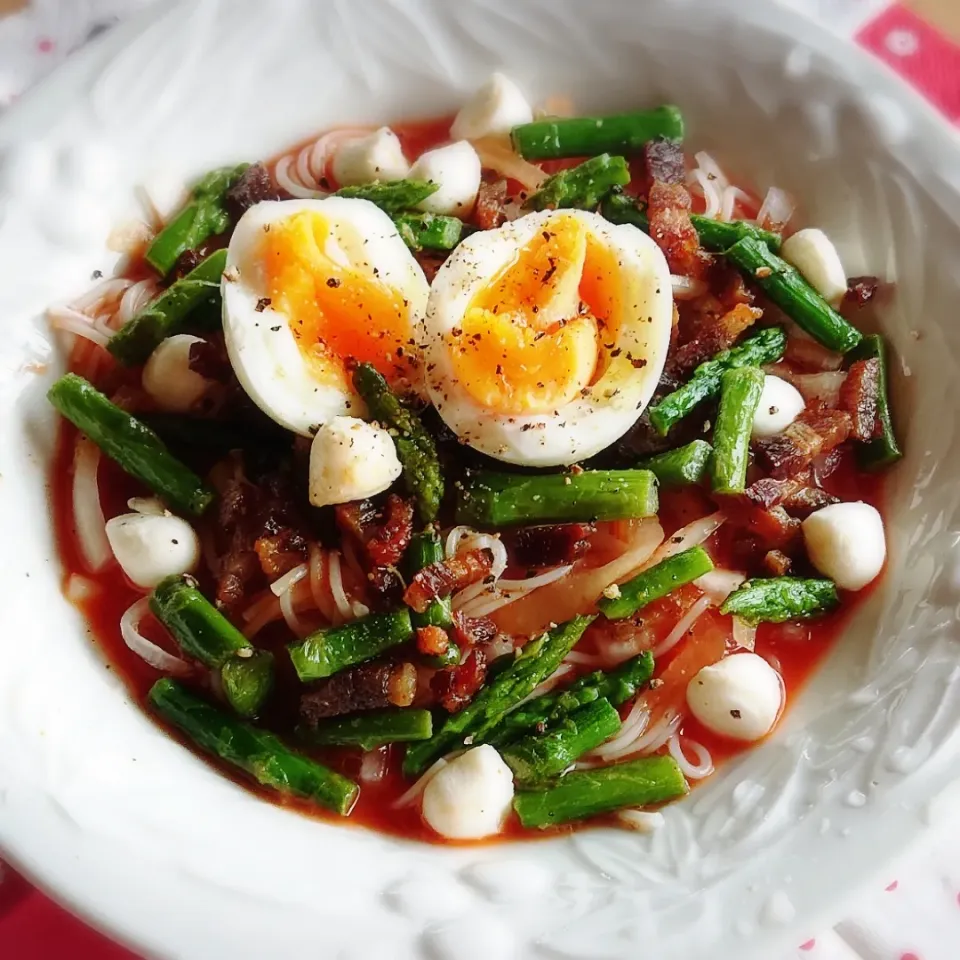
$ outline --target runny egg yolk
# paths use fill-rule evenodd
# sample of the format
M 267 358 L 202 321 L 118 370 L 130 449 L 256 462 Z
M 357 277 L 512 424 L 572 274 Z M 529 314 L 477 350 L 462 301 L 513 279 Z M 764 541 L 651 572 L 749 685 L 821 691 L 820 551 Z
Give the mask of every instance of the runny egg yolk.
M 407 317 L 407 304 L 401 294 L 378 279 L 373 265 L 353 262 L 346 267 L 330 258 L 325 251 L 328 239 L 343 240 L 318 211 L 302 211 L 271 225 L 264 235 L 262 257 L 270 306 L 286 316 L 299 348 L 318 382 L 338 384 L 347 383 L 346 360 L 371 363 L 390 380 L 410 374 L 412 335 Z
M 461 326 L 448 334 L 454 368 L 461 385 L 480 405 L 506 415 L 532 415 L 550 412 L 572 401 L 602 373 L 608 352 L 614 348 L 619 325 L 618 266 L 615 258 L 576 218 L 559 215 L 531 240 L 469 304 Z

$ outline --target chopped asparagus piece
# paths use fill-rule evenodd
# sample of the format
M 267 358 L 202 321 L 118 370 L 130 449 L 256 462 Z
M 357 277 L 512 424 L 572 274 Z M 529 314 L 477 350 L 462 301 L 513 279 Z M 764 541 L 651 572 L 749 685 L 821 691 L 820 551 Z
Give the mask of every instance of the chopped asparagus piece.
M 416 180 L 400 180 L 388 182 L 378 182 L 341 188 L 333 195 L 341 197 L 364 199 L 373 203 L 391 216 L 410 210 L 439 189 L 439 185 L 430 181 Z
M 711 445 L 706 441 L 698 439 L 684 446 L 652 456 L 637 464 L 637 468 L 652 471 L 662 486 L 673 487 L 699 483 L 707 469 L 712 451 Z
M 408 749 L 403 767 L 406 776 L 417 776 L 443 754 L 463 744 L 466 738 L 472 737 L 472 742 L 482 742 L 486 734 L 495 727 L 505 713 L 526 697 L 544 680 L 553 673 L 581 636 L 594 617 L 577 617 L 526 644 L 515 658 L 479 691 L 471 703 L 461 711 L 448 717 L 439 730 L 428 740 L 415 744 Z
M 605 194 L 614 186 L 622 186 L 630 183 L 630 175 L 625 158 L 604 153 L 590 158 L 576 167 L 558 172 L 544 181 L 538 191 L 529 196 L 524 205 L 524 209 L 535 210 L 570 208 L 592 210 L 596 208 Z
M 195 515 L 201 515 L 214 499 L 214 495 L 196 474 L 172 455 L 157 435 L 136 418 L 114 404 L 87 381 L 76 374 L 68 373 L 55 382 L 48 392 L 48 398 L 55 408 L 85 434 L 126 472 L 140 481 L 176 510 Z
M 371 660 L 387 650 L 410 639 L 414 635 L 409 611 L 406 608 L 388 613 L 372 614 L 341 626 L 320 629 L 301 641 L 287 646 L 299 679 L 304 682 L 325 678 L 355 664 Z
M 247 717 L 254 717 L 258 715 L 273 686 L 274 678 L 274 657 L 269 651 L 256 650 L 248 656 L 237 655 L 224 662 L 220 669 L 220 680 L 227 701 L 240 716 Z
M 601 597 L 597 602 L 597 606 L 608 619 L 620 619 L 628 617 L 655 600 L 664 597 L 678 587 L 691 582 L 713 569 L 713 562 L 703 547 L 698 545 L 671 556 L 644 570 L 625 583 L 619 585 L 619 595 L 615 598 Z
M 459 243 L 463 228 L 463 222 L 457 218 L 426 213 L 419 214 L 404 213 L 394 216 L 394 222 L 403 240 L 414 253 L 424 249 L 444 251 L 452 250 Z
M 513 772 L 517 783 L 522 785 L 542 783 L 563 774 L 579 757 L 598 746 L 619 730 L 621 723 L 617 712 L 607 699 L 598 699 L 571 712 L 550 731 L 528 735 L 503 749 L 502 757 Z
M 405 559 L 407 576 L 411 577 L 426 567 L 444 560 L 444 549 L 440 537 L 432 527 L 420 533 L 416 534 L 412 537 Z M 412 612 L 411 620 L 415 629 L 424 626 L 438 626 L 446 628 L 452 625 L 452 615 L 450 597 L 434 599 L 423 613 Z
M 525 828 L 543 828 L 628 807 L 644 806 L 664 802 L 687 794 L 688 786 L 676 762 L 670 756 L 653 756 L 592 770 L 577 771 L 566 775 L 554 786 L 543 790 L 518 792 L 514 800 L 514 807 Z
M 765 244 L 753 237 L 746 237 L 725 251 L 726 257 L 739 268 L 746 278 L 758 284 L 767 296 L 812 337 L 832 351 L 847 352 L 862 340 L 862 334 L 830 306 L 793 266 L 772 252 Z
M 379 421 L 393 432 L 398 455 L 403 468 L 403 479 L 408 492 L 416 498 L 421 519 L 428 524 L 436 519 L 444 488 L 440 465 L 434 441 L 414 412 L 404 406 L 392 392 L 383 376 L 370 364 L 360 363 L 354 373 L 354 386 L 366 403 L 371 417 Z
M 512 475 L 485 471 L 466 478 L 460 488 L 457 507 L 457 523 L 495 527 L 546 522 L 608 520 L 655 516 L 658 508 L 657 483 L 654 474 L 646 470 L 592 470 L 570 475 Z
M 899 460 L 903 455 L 897 442 L 891 415 L 889 397 L 889 369 L 886 343 L 882 336 L 875 334 L 864 335 L 861 342 L 847 354 L 847 359 L 850 363 L 875 357 L 880 363 L 879 388 L 877 400 L 877 417 L 882 431 L 880 436 L 857 446 L 857 455 L 860 465 L 865 469 L 873 471 L 887 467 Z
M 790 620 L 820 616 L 834 609 L 839 603 L 836 587 L 832 581 L 824 579 L 804 579 L 785 576 L 767 579 L 752 579 L 745 582 L 729 596 L 720 609 L 721 614 L 734 614 L 752 625 L 761 622 L 781 623 Z
M 358 746 L 364 750 L 370 750 L 382 745 L 393 743 L 426 740 L 432 735 L 433 725 L 431 713 L 426 709 L 398 708 L 377 711 L 322 721 L 314 728 L 301 725 L 298 729 L 298 734 L 303 742 L 312 746 Z
M 680 140 L 685 132 L 682 116 L 678 107 L 667 105 L 655 109 L 602 117 L 548 118 L 513 127 L 511 136 L 514 147 L 524 159 L 533 160 L 596 155 L 601 153 L 622 154 L 634 154 L 639 152 L 647 141 L 659 136 Z
M 758 407 L 764 382 L 764 372 L 758 367 L 741 367 L 724 371 L 721 380 L 721 392 L 719 408 L 714 427 L 711 475 L 713 491 L 718 494 L 741 494 L 745 489 L 751 434 L 754 416 Z
M 703 402 L 719 394 L 722 374 L 725 370 L 747 366 L 762 366 L 774 363 L 782 358 L 786 345 L 786 335 L 781 327 L 769 327 L 744 340 L 741 344 L 719 353 L 716 357 L 699 365 L 688 382 L 653 405 L 649 409 L 650 421 L 661 435 L 665 436 L 674 425 L 691 413 Z
M 275 736 L 212 706 L 177 681 L 165 678 L 155 682 L 148 695 L 149 704 L 163 718 L 180 729 L 203 750 L 246 772 L 263 786 L 311 800 L 345 816 L 350 813 L 359 794 L 359 786 L 339 774 L 291 750 Z
M 225 269 L 227 252 L 224 248 L 210 255 L 182 279 L 176 281 L 132 318 L 109 339 L 107 349 L 122 364 L 128 366 L 143 363 L 163 340 L 182 331 L 186 320 L 194 309 L 214 299 L 219 302 L 221 277 Z

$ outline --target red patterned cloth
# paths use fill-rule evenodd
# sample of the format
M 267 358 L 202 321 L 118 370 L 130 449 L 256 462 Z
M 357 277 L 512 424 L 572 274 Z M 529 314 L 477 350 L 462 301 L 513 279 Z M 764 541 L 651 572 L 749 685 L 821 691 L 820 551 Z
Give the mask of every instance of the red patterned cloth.
M 944 910 L 956 908 L 960 915 L 960 874 L 928 865 L 913 878 L 914 898 L 899 908 L 896 897 L 869 909 L 868 934 L 860 914 L 799 946 L 793 955 L 799 960 L 957 960 L 960 955 L 960 942 L 944 926 L 938 930 L 916 923 L 915 903 L 943 900 Z M 66 53 L 131 9 L 150 0 L 62 0 L 54 4 L 48 1 L 0 25 L 0 106 L 10 101 Z M 50 900 L 0 862 L 0 958 L 14 960 L 137 960 L 135 955 L 104 938 Z M 854 38 L 910 82 L 953 122 L 960 124 L 960 48 L 900 4 L 893 4 L 858 29 Z M 891 896 L 899 887 L 896 880 L 882 891 Z M 794 5 L 804 9 L 803 0 L 794 0 Z

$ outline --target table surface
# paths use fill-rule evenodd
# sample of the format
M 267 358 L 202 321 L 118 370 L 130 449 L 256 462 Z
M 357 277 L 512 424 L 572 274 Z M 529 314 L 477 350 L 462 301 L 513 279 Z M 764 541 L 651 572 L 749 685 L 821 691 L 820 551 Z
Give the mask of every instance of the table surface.
M 811 938 L 778 960 L 958 960 L 960 956 L 960 825 L 945 835 L 937 836 L 890 868 L 886 878 L 850 906 L 846 919 L 827 931 L 811 931 Z M 781 0 L 817 18 L 874 53 L 927 96 L 949 118 L 960 126 L 960 0 L 907 0 L 903 4 L 881 0 Z M 95 32 L 154 0 L 33 0 L 0 0 L 0 109 Z M 0 861 L 0 957 L 21 960 L 59 960 L 68 956 L 82 960 L 137 960 L 132 953 L 112 943 L 63 910 Z

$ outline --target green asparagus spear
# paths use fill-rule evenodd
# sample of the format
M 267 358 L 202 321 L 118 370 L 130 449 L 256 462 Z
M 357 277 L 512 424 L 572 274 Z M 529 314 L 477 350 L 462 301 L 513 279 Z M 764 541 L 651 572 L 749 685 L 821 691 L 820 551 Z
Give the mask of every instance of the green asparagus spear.
M 468 706 L 447 718 L 439 730 L 428 740 L 417 743 L 408 748 L 403 767 L 406 776 L 417 776 L 442 755 L 463 744 L 466 738 L 473 737 L 472 742 L 482 742 L 485 735 L 495 727 L 504 714 L 532 692 L 536 686 L 553 673 L 581 636 L 594 617 L 576 617 L 525 645 L 515 659 L 483 687 Z
M 711 445 L 703 440 L 697 439 L 684 446 L 652 456 L 640 462 L 636 467 L 653 472 L 662 487 L 673 487 L 699 483 L 706 471 L 712 451 Z
M 354 373 L 354 386 L 366 403 L 371 416 L 386 426 L 394 437 L 399 458 L 403 467 L 403 478 L 408 492 L 416 498 L 421 519 L 428 524 L 436 519 L 444 487 L 439 461 L 434 441 L 414 412 L 404 406 L 391 391 L 386 381 L 372 365 L 363 363 L 358 365 Z
M 774 251 L 779 250 L 782 240 L 779 234 L 765 230 L 745 221 L 720 221 L 691 213 L 691 223 L 697 231 L 701 245 L 712 252 L 722 252 L 745 237 L 751 237 L 765 243 Z M 606 219 L 616 224 L 629 223 L 649 233 L 649 223 L 646 210 L 639 205 L 636 199 L 617 191 L 612 191 L 602 200 L 601 213 Z
M 402 213 L 394 216 L 394 222 L 403 240 L 414 253 L 424 249 L 445 251 L 452 250 L 460 242 L 463 226 L 462 221 L 455 217 L 436 215 L 429 213 L 416 214 L 410 213 Z
M 577 771 L 566 775 L 555 786 L 542 790 L 518 792 L 514 800 L 514 807 L 525 828 L 542 828 L 626 808 L 660 803 L 685 795 L 689 788 L 676 762 L 670 756 L 653 756 L 592 770 Z
M 110 338 L 106 348 L 120 363 L 127 366 L 143 363 L 164 339 L 180 332 L 191 312 L 200 305 L 220 297 L 220 280 L 225 268 L 227 251 L 223 249 L 210 255 L 182 279 L 176 281 L 157 298 L 138 313 Z
M 620 594 L 614 598 L 603 596 L 597 602 L 597 606 L 608 619 L 622 619 L 630 616 L 650 603 L 669 594 L 678 587 L 691 582 L 714 568 L 709 555 L 701 546 L 695 546 L 667 558 L 641 572 L 618 588 Z
M 831 350 L 845 352 L 856 346 L 862 338 L 861 333 L 830 306 L 793 266 L 769 250 L 765 244 L 753 237 L 746 237 L 725 251 L 726 258 L 736 265 L 747 279 L 756 282 L 770 299 L 812 337 Z
M 246 772 L 263 786 L 311 800 L 345 816 L 350 813 L 359 794 L 359 786 L 339 774 L 291 750 L 275 736 L 212 706 L 178 682 L 165 677 L 155 683 L 147 696 L 152 707 L 163 718 L 180 729 L 203 750 Z
M 783 355 L 786 345 L 786 335 L 781 327 L 768 327 L 745 340 L 739 345 L 721 352 L 714 358 L 699 365 L 688 382 L 650 407 L 650 421 L 661 435 L 666 435 L 675 424 L 694 411 L 704 401 L 719 394 L 722 374 L 725 370 L 747 366 L 761 366 L 777 362 Z
M 48 399 L 58 411 L 84 433 L 126 472 L 140 481 L 175 509 L 194 515 L 201 515 L 215 496 L 191 470 L 171 455 L 158 436 L 137 419 L 114 404 L 87 381 L 76 374 L 68 373 L 55 382 L 48 392 Z
M 253 716 L 258 712 L 273 686 L 273 659 L 270 653 L 257 651 L 242 634 L 200 593 L 192 579 L 179 575 L 172 575 L 161 581 L 151 595 L 150 606 L 153 613 L 169 630 L 184 653 L 212 669 L 220 671 L 224 692 L 232 707 L 243 716 Z
M 587 160 L 573 168 L 561 171 L 547 178 L 538 191 L 529 196 L 524 205 L 524 209 L 533 210 L 568 208 L 591 210 L 596 208 L 605 194 L 614 186 L 624 186 L 630 182 L 630 175 L 625 158 L 604 153 Z
M 241 164 L 234 167 L 227 167 L 210 172 L 195 185 L 191 193 L 191 200 L 184 208 L 152 241 L 144 257 L 163 277 L 169 273 L 178 259 L 185 251 L 196 248 L 211 235 L 223 233 L 229 227 L 229 217 L 224 205 L 225 194 L 240 178 L 249 165 Z
M 367 184 L 345 187 L 335 192 L 335 196 L 368 200 L 391 216 L 410 210 L 439 189 L 439 184 L 430 181 L 414 180 L 399 180 L 390 182 L 377 181 Z
M 301 681 L 306 682 L 330 676 L 350 666 L 375 658 L 385 651 L 410 639 L 413 635 L 409 611 L 405 608 L 388 613 L 372 614 L 341 626 L 321 629 L 307 636 L 303 641 L 290 644 L 288 648 L 292 662 Z
M 647 141 L 659 136 L 680 140 L 685 135 L 682 115 L 677 107 L 668 105 L 650 110 L 603 117 L 548 118 L 513 127 L 511 136 L 514 147 L 524 159 L 534 160 L 595 155 L 606 152 L 613 154 L 634 154 L 639 152 Z
M 720 609 L 720 613 L 735 615 L 752 624 L 763 622 L 781 623 L 790 620 L 815 617 L 826 613 L 838 606 L 839 600 L 833 581 L 822 579 L 805 579 L 790 577 L 778 577 L 766 579 L 752 579 L 745 582 L 729 596 Z
M 407 576 L 412 576 L 429 565 L 444 560 L 444 551 L 442 542 L 435 529 L 431 527 L 426 530 L 413 536 L 409 545 L 405 559 Z M 434 599 L 423 614 L 413 612 L 410 617 L 414 628 L 432 625 L 446 628 L 452 624 L 450 597 Z
M 598 746 L 618 731 L 621 725 L 620 716 L 608 700 L 599 699 L 574 710 L 550 731 L 528 735 L 502 749 L 502 757 L 513 772 L 517 783 L 523 785 L 542 783 L 562 775 L 579 757 Z
M 394 708 L 326 720 L 312 728 L 301 725 L 298 729 L 298 735 L 303 742 L 312 746 L 358 746 L 364 750 L 370 750 L 385 744 L 427 740 L 433 733 L 432 714 L 426 709 Z
M 758 367 L 741 367 L 724 371 L 721 380 L 721 392 L 719 408 L 714 427 L 713 444 L 714 449 L 711 464 L 712 490 L 718 494 L 735 494 L 744 492 L 749 458 L 749 447 L 754 416 L 758 407 L 764 382 L 764 372 Z
M 577 708 L 600 699 L 607 699 L 615 706 L 621 705 L 636 695 L 637 691 L 649 681 L 653 673 L 654 663 L 652 655 L 648 651 L 635 657 L 609 672 L 595 671 L 579 678 L 561 691 L 544 694 L 529 701 L 507 714 L 484 738 L 485 742 L 499 747 L 527 734 L 551 729 Z
M 457 523 L 497 527 L 523 523 L 606 520 L 649 517 L 656 514 L 658 505 L 656 477 L 648 470 L 590 470 L 578 474 L 516 475 L 484 471 L 465 479 L 458 492 Z
M 850 363 L 875 357 L 880 363 L 879 382 L 879 391 L 877 399 L 877 416 L 881 429 L 881 435 L 857 446 L 858 461 L 863 468 L 869 470 L 877 470 L 887 467 L 899 460 L 903 455 L 897 442 L 892 421 L 889 398 L 887 344 L 879 334 L 864 335 L 860 344 L 847 354 L 847 359 Z

